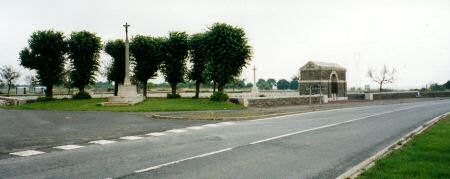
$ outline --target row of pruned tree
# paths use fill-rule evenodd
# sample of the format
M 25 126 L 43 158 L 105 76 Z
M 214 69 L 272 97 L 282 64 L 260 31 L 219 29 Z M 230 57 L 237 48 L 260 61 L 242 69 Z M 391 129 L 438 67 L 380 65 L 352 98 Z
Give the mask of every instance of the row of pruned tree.
M 298 83 L 298 78 L 299 77 L 295 76 L 293 77 L 292 77 L 291 81 L 289 81 L 285 79 L 281 79 L 277 81 L 276 80 L 271 78 L 267 79 L 267 81 L 263 79 L 259 79 L 256 84 L 259 89 L 264 90 L 270 90 L 274 88 L 272 87 L 276 87 L 279 90 L 289 90 L 287 89 L 294 90 L 298 90 L 299 82 Z
M 243 68 L 250 61 L 252 50 L 248 43 L 244 30 L 241 28 L 222 23 L 215 23 L 205 32 L 189 35 L 184 32 L 170 32 L 168 37 L 157 37 L 142 35 L 138 35 L 131 39 L 130 46 L 131 61 L 133 65 L 133 78 L 144 86 L 143 95 L 146 96 L 148 80 L 157 76 L 158 72 L 162 73 L 172 89 L 171 95 L 176 95 L 176 85 L 188 79 L 196 82 L 196 97 L 198 97 L 201 83 L 213 83 L 219 92 L 223 93 L 225 85 L 239 76 Z M 111 56 L 113 60 L 107 71 L 107 78 L 115 83 L 115 94 L 117 95 L 118 84 L 123 83 L 125 75 L 125 42 L 120 39 L 109 41 L 103 46 L 100 38 L 94 33 L 83 31 L 71 33 L 67 39 L 62 32 L 51 30 L 33 32 L 27 46 L 20 53 L 20 62 L 22 66 L 36 71 L 39 82 L 47 87 L 47 97 L 52 97 L 52 90 L 54 85 L 62 82 L 65 71 L 64 68 L 66 61 L 70 61 L 70 78 L 71 84 L 82 92 L 87 85 L 95 81 L 95 75 L 98 71 L 100 66 L 99 57 L 102 50 Z M 189 62 L 191 68 L 186 67 Z
M 31 69 L 36 70 L 38 79 L 41 84 L 45 85 L 47 89 L 46 94 L 47 97 L 53 97 L 53 86 L 62 82 L 65 70 L 64 68 L 68 58 L 70 61 L 70 76 L 73 86 L 79 89 L 80 93 L 84 93 L 85 86 L 95 81 L 95 75 L 98 70 L 100 65 L 99 58 L 102 47 L 101 39 L 93 33 L 85 31 L 75 32 L 71 33 L 69 37 L 66 39 L 63 33 L 52 30 L 48 30 L 44 31 L 37 31 L 32 34 L 28 42 L 28 47 L 26 47 L 20 51 L 20 64 L 25 67 Z

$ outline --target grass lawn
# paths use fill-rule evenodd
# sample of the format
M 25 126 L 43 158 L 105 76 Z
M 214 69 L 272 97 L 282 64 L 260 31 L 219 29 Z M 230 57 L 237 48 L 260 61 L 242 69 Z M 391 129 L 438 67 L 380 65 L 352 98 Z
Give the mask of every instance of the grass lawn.
M 142 112 L 165 111 L 183 111 L 206 110 L 221 110 L 242 109 L 246 108 L 244 106 L 231 103 L 227 102 L 215 102 L 208 99 L 197 99 L 183 98 L 177 99 L 155 98 L 150 98 L 145 101 L 134 106 L 121 106 L 117 107 L 97 106 L 98 103 L 107 101 L 107 99 L 99 99 L 77 100 L 58 100 L 47 102 L 39 102 L 31 103 L 19 106 L 5 106 L 2 108 L 9 109 L 18 109 L 41 110 L 55 110 L 78 111 L 104 111 L 127 112 Z
M 371 168 L 362 174 L 359 178 L 363 179 L 370 178 L 419 178 L 428 179 L 435 178 L 450 179 L 450 115 L 446 119 L 442 120 L 435 125 L 416 137 L 409 143 L 401 149 L 393 152 L 392 153 L 376 162 L 374 167 Z

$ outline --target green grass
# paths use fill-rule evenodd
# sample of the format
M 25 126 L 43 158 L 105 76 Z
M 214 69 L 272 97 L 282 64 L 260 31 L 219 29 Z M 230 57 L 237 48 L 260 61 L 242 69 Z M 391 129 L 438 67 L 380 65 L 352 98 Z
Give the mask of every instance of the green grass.
M 450 179 L 450 116 L 448 117 L 415 138 L 409 143 L 401 149 L 392 153 L 376 162 L 374 167 L 371 168 L 362 174 L 359 179 L 377 178 L 419 178 L 428 179 L 435 178 Z
M 231 103 L 227 102 L 215 102 L 208 99 L 196 99 L 182 98 L 176 99 L 154 98 L 150 98 L 145 101 L 134 106 L 119 106 L 115 107 L 99 106 L 96 104 L 107 101 L 107 99 L 99 99 L 77 100 L 58 100 L 47 102 L 39 102 L 31 103 L 19 106 L 6 106 L 2 108 L 9 109 L 38 110 L 54 110 L 77 111 L 104 111 L 127 112 L 144 112 L 167 111 L 184 111 L 207 110 L 221 110 L 242 109 L 246 108 L 244 106 Z

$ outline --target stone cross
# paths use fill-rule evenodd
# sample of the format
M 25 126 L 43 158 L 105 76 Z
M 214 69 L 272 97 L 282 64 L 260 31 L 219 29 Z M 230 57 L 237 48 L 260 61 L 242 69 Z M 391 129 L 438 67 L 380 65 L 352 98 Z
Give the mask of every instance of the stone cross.
M 252 70 L 253 70 L 253 80 L 255 86 L 256 84 L 256 67 L 254 66 Z
M 256 97 L 258 95 L 259 91 L 257 86 L 256 85 L 256 67 L 254 66 L 252 70 L 253 70 L 253 86 L 251 90 L 252 95 Z
M 125 74 L 124 85 L 131 85 L 131 83 L 129 75 L 129 46 L 128 31 L 128 27 L 130 27 L 131 26 L 127 23 L 124 25 L 126 34 L 125 43 Z

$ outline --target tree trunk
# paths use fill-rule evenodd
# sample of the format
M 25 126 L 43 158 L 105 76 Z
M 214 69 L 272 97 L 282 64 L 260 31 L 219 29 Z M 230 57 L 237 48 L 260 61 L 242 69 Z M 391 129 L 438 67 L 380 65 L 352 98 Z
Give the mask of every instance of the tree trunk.
M 10 95 L 11 84 L 8 84 L 7 96 L 11 96 Z
M 79 89 L 79 93 L 82 92 L 84 92 L 84 89 L 86 88 L 82 87 L 77 88 Z
M 147 81 L 143 82 L 143 95 L 146 99 L 147 95 Z
M 216 82 L 213 82 L 213 93 L 217 92 L 216 91 Z
M 45 93 L 46 97 L 51 98 L 53 97 L 53 84 L 50 84 L 46 86 L 46 88 Z
M 380 83 L 379 93 L 380 92 L 381 94 L 382 90 L 383 83 Z
M 118 89 L 119 85 L 118 81 L 115 81 L 114 90 L 114 96 L 118 96 Z
M 171 87 L 172 95 L 176 95 L 176 85 L 178 84 L 174 83 L 171 83 L 170 85 Z
M 223 93 L 224 93 L 224 84 L 218 84 L 218 85 L 217 89 L 218 87 L 218 92 Z
M 195 87 L 196 85 L 195 97 L 193 98 L 199 98 L 200 86 L 201 82 L 200 84 L 200 81 L 196 81 Z

